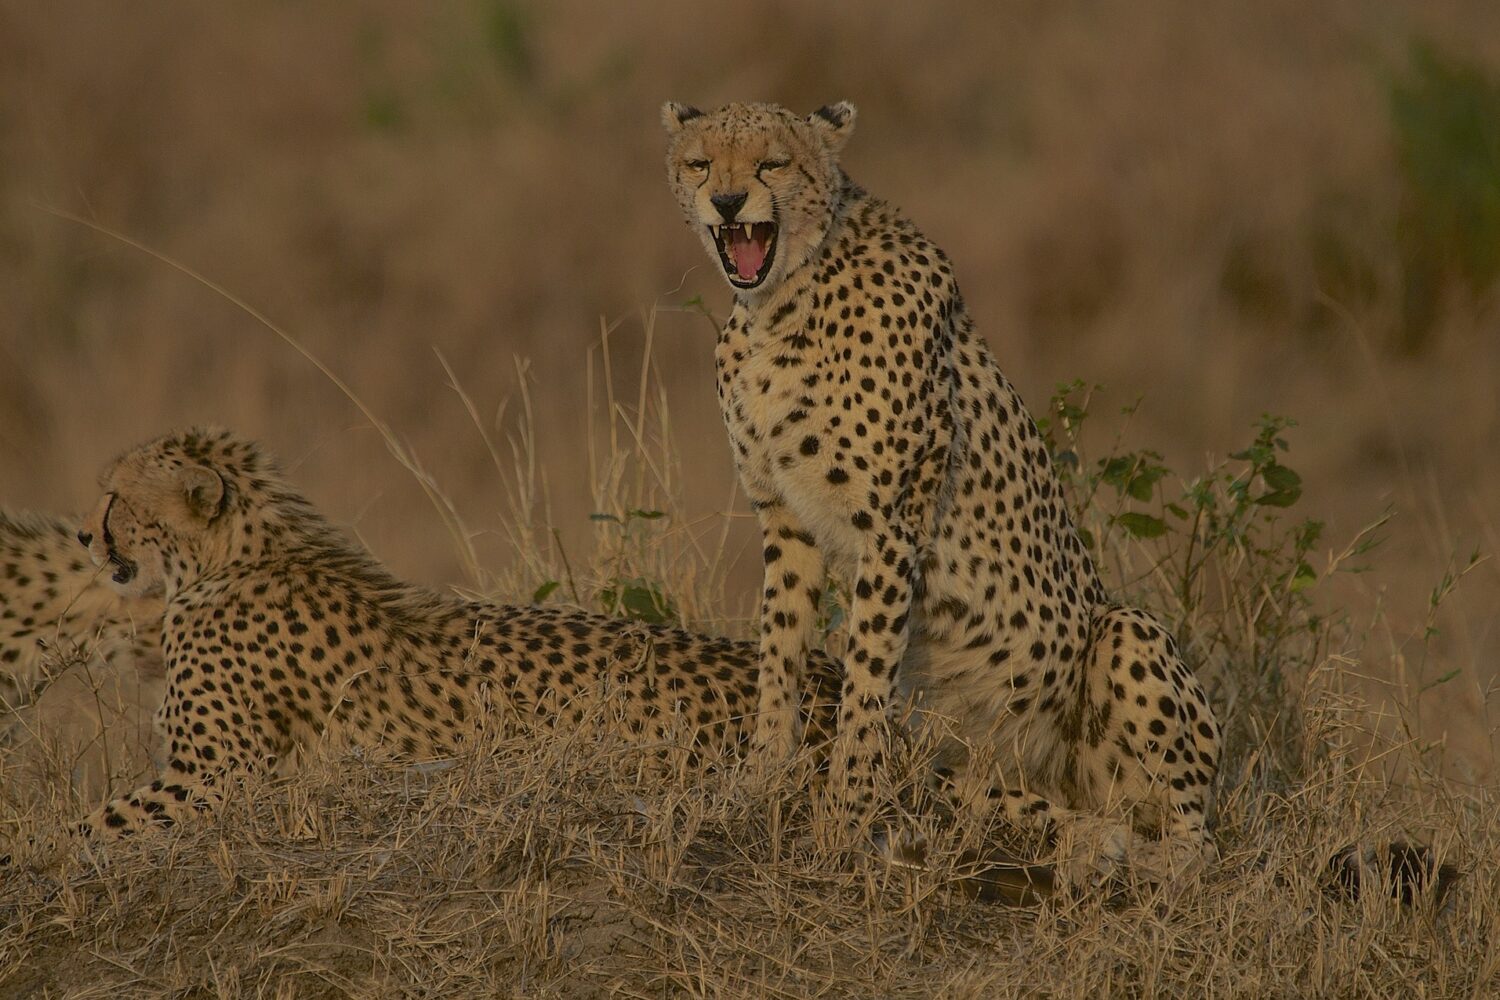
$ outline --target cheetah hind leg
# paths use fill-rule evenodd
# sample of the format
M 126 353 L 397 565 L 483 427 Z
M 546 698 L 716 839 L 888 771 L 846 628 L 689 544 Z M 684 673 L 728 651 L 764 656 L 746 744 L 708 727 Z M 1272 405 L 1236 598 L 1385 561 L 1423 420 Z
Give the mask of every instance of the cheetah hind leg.
M 1094 619 L 1086 663 L 1086 697 L 1078 746 L 1077 777 L 1082 805 L 1108 814 L 1128 813 L 1135 829 L 1159 835 L 1160 841 L 1138 841 L 1132 848 L 1132 868 L 1140 876 L 1156 882 L 1196 870 L 1215 854 L 1208 829 L 1218 754 L 1219 730 L 1204 692 L 1180 656 L 1171 635 L 1152 615 L 1137 609 L 1112 606 Z
M 1053 864 L 1055 886 L 1078 892 L 1090 892 L 1108 884 L 1122 873 L 1131 849 L 1132 837 L 1129 826 L 1117 818 L 1083 812 L 1058 805 L 1041 795 L 1006 785 L 985 768 L 964 767 L 956 772 L 948 767 L 938 767 L 929 779 L 932 793 L 955 813 L 982 816 L 993 814 L 1013 830 L 1042 836 L 1053 844 Z

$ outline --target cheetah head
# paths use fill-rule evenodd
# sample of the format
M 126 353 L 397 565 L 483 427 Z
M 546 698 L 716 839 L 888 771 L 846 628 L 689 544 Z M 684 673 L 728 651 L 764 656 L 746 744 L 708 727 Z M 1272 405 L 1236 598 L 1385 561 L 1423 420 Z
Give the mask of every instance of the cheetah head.
M 233 460 L 242 444 L 222 430 L 199 429 L 167 436 L 124 454 L 113 463 L 101 480 L 103 494 L 79 533 L 79 541 L 86 546 L 93 564 L 108 572 L 111 583 L 126 596 L 143 596 L 175 592 L 227 552 L 235 531 L 236 474 L 244 467 Z
M 837 156 L 854 130 L 855 108 L 848 101 L 824 107 L 805 118 L 771 104 L 731 104 L 709 113 L 671 101 L 662 107 L 662 120 L 668 135 L 667 165 L 670 183 L 690 227 L 696 230 L 710 256 L 720 264 L 731 286 L 742 294 L 765 294 L 815 254 L 831 226 L 843 178 Z

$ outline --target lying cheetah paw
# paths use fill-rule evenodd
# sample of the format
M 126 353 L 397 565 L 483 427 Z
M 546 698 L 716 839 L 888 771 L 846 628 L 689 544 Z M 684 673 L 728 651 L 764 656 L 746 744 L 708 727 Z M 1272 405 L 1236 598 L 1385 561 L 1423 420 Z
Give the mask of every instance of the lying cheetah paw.
M 1072 891 L 1083 892 L 1096 890 L 1121 874 L 1129 858 L 1132 836 L 1128 827 L 1118 821 L 1103 817 L 1081 816 L 1070 820 L 1061 830 L 1057 839 L 1056 870 L 1061 883 Z

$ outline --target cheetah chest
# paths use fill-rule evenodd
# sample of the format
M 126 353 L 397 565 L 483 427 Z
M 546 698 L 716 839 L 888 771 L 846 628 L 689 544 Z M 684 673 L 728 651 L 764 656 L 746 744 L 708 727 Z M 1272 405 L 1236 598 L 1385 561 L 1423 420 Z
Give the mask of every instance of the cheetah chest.
M 851 508 L 846 475 L 835 472 L 838 435 L 838 405 L 828 400 L 839 378 L 839 359 L 825 355 L 816 341 L 794 336 L 756 336 L 755 319 L 745 320 L 737 310 L 734 325 L 721 337 L 716 354 L 721 409 L 743 483 L 753 499 L 773 499 L 786 504 L 817 540 L 825 555 L 836 563 L 856 552 L 860 539 L 850 520 Z M 778 329 L 801 330 L 803 321 L 798 312 L 783 309 Z

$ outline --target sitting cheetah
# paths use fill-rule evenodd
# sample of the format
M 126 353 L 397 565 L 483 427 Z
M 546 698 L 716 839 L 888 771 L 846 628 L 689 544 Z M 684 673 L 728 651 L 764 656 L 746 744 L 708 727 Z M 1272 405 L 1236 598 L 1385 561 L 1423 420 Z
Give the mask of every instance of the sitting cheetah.
M 756 694 L 755 647 L 663 626 L 617 620 L 557 607 L 515 606 L 465 600 L 400 582 L 370 555 L 350 544 L 288 483 L 258 446 L 221 430 L 199 429 L 160 438 L 117 459 L 104 478 L 104 495 L 78 538 L 125 595 L 161 594 L 165 600 L 163 647 L 169 683 L 158 721 L 168 740 L 163 777 L 105 805 L 82 823 L 86 834 L 113 836 L 172 822 L 219 799 L 227 773 L 264 771 L 324 738 L 355 746 L 382 744 L 413 758 L 452 755 L 485 719 L 501 714 L 546 724 L 579 722 L 599 695 L 613 695 L 630 732 L 654 740 L 685 724 L 711 753 L 749 738 L 745 721 Z M 812 678 L 828 683 L 819 708 L 803 721 L 816 732 L 831 731 L 837 667 L 829 660 L 814 662 Z
M 718 338 L 715 355 L 719 401 L 742 484 L 762 528 L 765 565 L 756 751 L 783 756 L 797 740 L 795 692 L 813 637 L 821 588 L 831 572 L 853 594 L 831 777 L 855 817 L 869 813 L 888 704 L 897 693 L 946 734 L 939 775 L 955 806 L 992 808 L 1022 828 L 1090 830 L 1107 861 L 1120 859 L 1129 831 L 1096 816 L 1123 813 L 1134 827 L 1196 851 L 1209 849 L 1206 821 L 1220 735 L 1209 704 L 1166 629 L 1146 612 L 1110 603 L 1074 526 L 1036 425 L 972 326 L 946 256 L 890 205 L 869 195 L 843 173 L 838 158 L 853 129 L 856 109 L 844 102 L 803 117 L 771 104 L 730 104 L 712 113 L 670 102 L 663 107 L 669 180 L 687 220 L 734 290 L 734 308 Z

